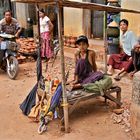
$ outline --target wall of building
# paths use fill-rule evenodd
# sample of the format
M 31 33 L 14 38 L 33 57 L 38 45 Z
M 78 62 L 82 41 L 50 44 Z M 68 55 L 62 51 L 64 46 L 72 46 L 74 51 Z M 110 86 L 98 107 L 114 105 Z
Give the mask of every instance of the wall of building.
M 10 4 L 9 0 L 0 0 L 0 18 L 1 20 L 4 16 L 3 15 L 4 11 L 9 9 L 10 11 L 11 7 L 11 2 Z
M 26 28 L 27 26 L 27 22 L 28 14 L 27 10 L 28 12 L 27 8 L 28 10 L 28 5 L 23 3 L 16 3 L 16 11 L 17 19 L 20 23 L 23 28 Z
M 82 9 L 70 8 L 65 7 L 64 10 L 64 35 L 67 36 L 78 36 L 82 34 L 83 34 L 83 22 L 82 24 L 83 20 L 83 11 Z M 72 0 L 70 1 L 75 1 L 82 2 L 82 0 Z
M 139 25 L 140 19 L 140 14 L 125 13 L 121 13 L 121 19 L 124 18 L 128 19 L 129 23 L 129 29 L 133 30 L 136 34 L 138 36 L 140 36 L 140 23 Z M 121 0 L 121 7 L 124 8 L 136 10 L 140 10 L 140 0 Z

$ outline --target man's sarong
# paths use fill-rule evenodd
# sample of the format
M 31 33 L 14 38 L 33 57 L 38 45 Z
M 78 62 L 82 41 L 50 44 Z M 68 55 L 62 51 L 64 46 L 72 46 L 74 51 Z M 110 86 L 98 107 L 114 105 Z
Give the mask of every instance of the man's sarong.
M 123 53 L 119 54 L 112 54 L 109 58 L 108 65 L 113 65 L 111 66 L 115 69 L 117 69 L 121 70 L 123 67 L 126 72 L 130 72 L 130 69 L 131 71 L 133 67 L 133 63 L 132 59 L 128 59 L 132 56 L 128 56 L 127 54 Z

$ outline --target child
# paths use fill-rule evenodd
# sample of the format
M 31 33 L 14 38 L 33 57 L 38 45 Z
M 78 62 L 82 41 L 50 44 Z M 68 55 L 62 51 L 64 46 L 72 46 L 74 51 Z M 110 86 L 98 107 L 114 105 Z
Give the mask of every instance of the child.
M 91 50 L 88 50 L 89 45 L 87 37 L 83 35 L 79 36 L 75 43 L 75 46 L 76 44 L 79 50 L 75 53 L 75 69 L 74 80 L 74 84 L 75 84 L 79 83 L 80 85 L 90 83 L 92 83 L 103 78 L 103 73 L 102 73 L 98 71 L 97 72 L 97 67 L 95 61 L 95 52 Z

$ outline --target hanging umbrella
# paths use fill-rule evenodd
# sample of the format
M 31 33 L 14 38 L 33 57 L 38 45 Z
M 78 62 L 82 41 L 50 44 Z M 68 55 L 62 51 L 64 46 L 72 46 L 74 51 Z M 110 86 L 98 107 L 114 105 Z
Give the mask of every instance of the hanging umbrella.
M 26 98 L 20 106 L 21 111 L 22 109 L 23 114 L 28 115 L 30 112 L 33 106 L 35 106 L 36 100 L 36 95 L 38 87 L 39 82 L 42 78 L 42 69 L 41 54 L 41 47 L 40 40 L 41 42 L 40 35 L 40 23 L 38 22 L 38 34 L 39 32 L 37 43 L 37 61 L 36 65 L 37 73 L 37 82 L 34 86 L 32 90 L 31 90 Z M 39 22 L 39 7 L 40 6 L 36 5 L 37 13 L 38 20 Z
M 20 108 L 22 111 L 24 115 L 28 115 L 30 112 L 33 106 L 35 106 L 36 100 L 36 93 L 37 89 L 38 85 L 37 87 L 38 84 L 36 83 L 35 85 L 28 95 L 25 99 L 20 106 Z

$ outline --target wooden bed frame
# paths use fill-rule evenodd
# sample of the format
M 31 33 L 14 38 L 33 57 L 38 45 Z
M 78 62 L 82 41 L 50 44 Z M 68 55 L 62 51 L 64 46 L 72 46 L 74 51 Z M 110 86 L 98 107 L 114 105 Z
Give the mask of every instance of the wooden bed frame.
M 89 93 L 81 89 L 82 90 L 78 90 L 77 89 L 78 93 L 74 95 L 74 94 L 69 95 L 68 98 L 68 104 L 70 105 L 69 108 L 69 113 L 68 111 L 69 116 L 72 114 L 76 107 L 79 102 L 83 101 L 97 97 L 102 97 L 105 99 L 105 103 L 106 103 L 108 98 L 109 100 L 114 102 L 115 103 L 116 103 L 117 108 L 120 108 L 122 104 L 121 101 L 121 88 L 118 86 L 112 86 L 111 88 L 104 92 L 104 95 L 102 96 L 101 93 L 97 92 L 99 93 Z M 64 117 L 62 117 L 61 122 L 63 125 L 64 121 Z M 115 93 L 115 97 L 111 94 Z

